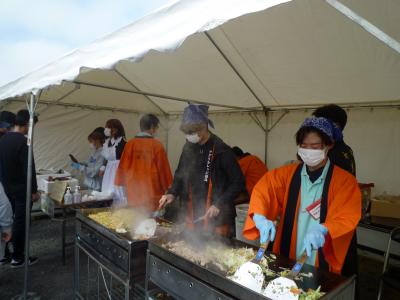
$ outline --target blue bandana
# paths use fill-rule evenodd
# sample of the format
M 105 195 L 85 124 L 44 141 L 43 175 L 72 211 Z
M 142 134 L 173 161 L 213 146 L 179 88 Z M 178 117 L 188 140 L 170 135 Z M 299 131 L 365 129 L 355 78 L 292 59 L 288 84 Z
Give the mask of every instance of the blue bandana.
M 10 129 L 9 128 L 13 126 L 9 123 L 5 121 L 0 121 L 0 128 Z
M 201 124 L 210 124 L 211 127 L 214 128 L 214 124 L 213 123 L 208 117 L 208 110 L 209 106 L 205 105 L 201 105 L 189 104 L 184 110 L 183 116 L 182 119 L 182 125 Z
M 334 138 L 334 132 L 333 125 L 330 121 L 325 118 L 321 117 L 309 117 L 311 118 L 306 118 L 302 125 L 301 124 L 301 128 L 306 127 L 313 127 L 320 130 L 333 140 Z
M 333 139 L 336 141 L 343 141 L 343 134 L 341 129 L 334 123 L 332 123 L 333 131 Z

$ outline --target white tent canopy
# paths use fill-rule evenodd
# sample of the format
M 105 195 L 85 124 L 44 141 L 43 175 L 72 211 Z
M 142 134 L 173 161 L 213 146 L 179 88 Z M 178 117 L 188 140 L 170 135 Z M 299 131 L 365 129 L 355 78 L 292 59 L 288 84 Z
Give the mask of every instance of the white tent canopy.
M 260 109 L 270 107 L 313 105 L 330 102 L 341 103 L 398 103 L 400 99 L 400 55 L 328 4 L 324 1 L 306 0 L 296 0 L 265 10 L 286 0 L 254 0 L 250 1 L 230 0 L 183 0 L 158 11 L 106 37 L 77 50 L 46 66 L 0 88 L 0 100 L 11 99 L 28 93 L 34 89 L 45 89 L 39 100 L 46 102 L 71 105 L 93 106 L 130 111 L 147 111 L 157 113 L 169 113 L 183 110 L 185 100 L 215 104 L 224 109 Z M 378 1 L 370 0 L 342 0 L 344 4 L 396 39 L 400 39 L 400 11 L 399 4 L 391 0 Z
M 328 103 L 336 103 L 348 107 L 370 107 L 349 111 L 349 122 L 345 134 L 356 154 L 359 181 L 374 181 L 381 191 L 400 193 L 398 182 L 400 166 L 400 111 L 391 107 L 400 107 L 400 54 L 324 1 L 314 0 L 246 0 L 181 0 L 134 23 L 0 88 L 0 99 L 11 110 L 16 110 L 28 94 L 35 89 L 42 89 L 38 110 L 41 114 L 35 137 L 35 158 L 39 167 L 65 167 L 67 154 L 74 153 L 83 158 L 87 155 L 86 136 L 92 128 L 102 125 L 109 117 L 122 119 L 130 138 L 137 131 L 138 113 L 150 112 L 162 115 L 165 126 L 160 137 L 167 147 L 172 168 L 176 166 L 184 139 L 179 136 L 179 117 L 174 115 L 181 112 L 188 101 L 210 104 L 217 132 L 229 145 L 238 145 L 262 158 L 268 149 L 268 168 L 277 167 L 295 155 L 293 136 L 299 124 L 310 112 L 306 108 Z M 340 0 L 343 4 L 377 27 L 395 40 L 400 40 L 400 3 L 392 0 Z M 281 109 L 297 110 L 282 117 Z M 372 113 L 373 106 L 381 109 Z

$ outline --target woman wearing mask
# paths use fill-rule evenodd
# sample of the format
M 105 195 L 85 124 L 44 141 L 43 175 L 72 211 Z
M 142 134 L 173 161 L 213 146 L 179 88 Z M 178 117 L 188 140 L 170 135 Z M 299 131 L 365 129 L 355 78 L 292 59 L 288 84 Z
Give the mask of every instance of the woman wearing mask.
M 333 146 L 333 130 L 332 125 L 326 118 L 307 118 L 296 134 L 296 140 L 298 148 L 298 154 L 302 162 L 284 166 L 267 173 L 257 184 L 254 189 L 251 197 L 249 210 L 243 233 L 246 238 L 253 240 L 259 238 L 261 242 L 266 242 L 269 237 L 274 243 L 273 252 L 295 259 L 300 257 L 305 250 L 308 256 L 307 263 L 340 274 L 353 235 L 361 215 L 361 194 L 354 176 L 340 168 L 333 165 L 327 157 L 327 153 Z M 279 223 L 275 229 L 274 222 L 280 217 Z
M 106 193 L 113 194 L 114 204 L 118 206 L 126 204 L 123 189 L 114 185 L 115 177 L 124 148 L 126 144 L 124 127 L 121 122 L 117 119 L 111 119 L 106 122 L 104 133 L 107 138 L 103 146 L 102 154 L 106 161 L 106 166 L 103 166 L 102 171 L 104 171 L 104 174 L 101 191 Z
M 189 104 L 185 109 L 182 118 L 181 131 L 185 133 L 187 141 L 184 145 L 174 177 L 172 185 L 164 196 L 162 196 L 159 202 L 160 207 L 172 202 L 175 198 L 179 197 L 185 202 L 188 223 L 188 227 L 193 227 L 193 221 L 198 220 L 194 229 L 210 231 L 229 237 L 234 236 L 235 212 L 235 199 L 243 192 L 247 194 L 243 174 L 232 150 L 220 138 L 209 131 L 209 126 L 214 127 L 212 122 L 208 117 L 208 106 L 202 105 Z
M 104 133 L 96 129 L 88 137 L 89 144 L 93 152 L 89 159 L 86 163 L 72 163 L 71 166 L 76 169 L 83 173 L 84 177 L 84 185 L 91 190 L 100 191 L 102 183 L 102 178 L 100 172 L 101 169 L 104 165 L 105 161 L 102 155 L 102 146 L 104 142 L 105 138 Z

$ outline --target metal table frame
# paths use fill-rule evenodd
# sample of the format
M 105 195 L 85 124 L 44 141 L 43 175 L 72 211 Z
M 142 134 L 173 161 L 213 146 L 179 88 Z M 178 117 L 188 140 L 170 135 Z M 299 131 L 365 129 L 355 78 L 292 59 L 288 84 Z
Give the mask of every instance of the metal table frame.
M 53 204 L 55 209 L 61 209 L 61 217 L 57 217 L 55 213 L 49 215 L 52 221 L 61 222 L 61 244 L 62 260 L 62 264 L 65 265 L 66 263 L 66 248 L 74 246 L 75 242 L 71 242 L 67 243 L 66 238 L 66 229 L 67 221 L 71 220 L 75 220 L 75 212 L 77 209 L 88 208 L 102 207 L 106 207 L 111 205 L 113 201 L 112 199 L 89 201 L 65 205 L 49 197 Z
M 144 299 L 145 295 L 144 286 L 145 275 L 146 251 L 148 243 L 146 240 L 134 240 L 126 235 L 117 233 L 107 228 L 87 217 L 88 214 L 95 211 L 101 211 L 101 207 L 99 210 L 95 209 L 78 210 L 76 217 L 75 256 L 74 292 L 76 299 L 99 299 L 100 293 L 103 297 L 100 299 L 120 299 L 129 300 Z M 97 282 L 89 281 L 87 286 L 82 285 L 85 279 L 84 274 L 84 269 L 82 257 L 87 257 L 88 261 L 88 276 L 97 277 Z M 89 272 L 89 264 L 92 263 L 97 269 L 97 275 Z

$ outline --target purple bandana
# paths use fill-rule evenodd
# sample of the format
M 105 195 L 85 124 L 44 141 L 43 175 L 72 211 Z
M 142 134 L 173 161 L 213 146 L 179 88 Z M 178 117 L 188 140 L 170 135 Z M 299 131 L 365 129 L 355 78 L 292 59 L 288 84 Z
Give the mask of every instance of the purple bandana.
M 333 140 L 334 138 L 334 132 L 333 125 L 330 121 L 325 118 L 321 117 L 310 117 L 305 119 L 305 120 L 301 126 L 301 128 L 306 127 L 313 127 L 320 130 Z
M 205 124 L 209 123 L 212 128 L 214 128 L 214 124 L 213 123 L 208 117 L 208 110 L 209 106 L 205 105 L 201 105 L 189 104 L 184 110 L 183 116 L 182 119 L 182 125 L 199 124 L 205 123 Z

